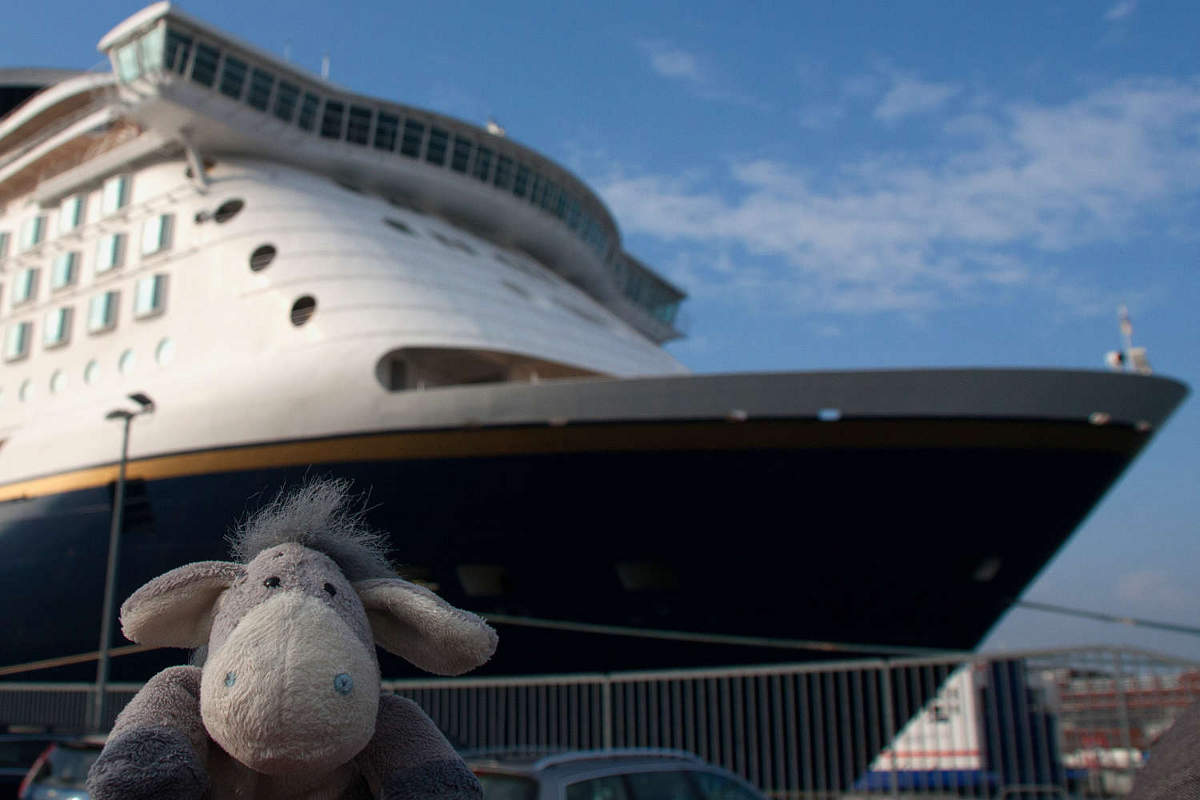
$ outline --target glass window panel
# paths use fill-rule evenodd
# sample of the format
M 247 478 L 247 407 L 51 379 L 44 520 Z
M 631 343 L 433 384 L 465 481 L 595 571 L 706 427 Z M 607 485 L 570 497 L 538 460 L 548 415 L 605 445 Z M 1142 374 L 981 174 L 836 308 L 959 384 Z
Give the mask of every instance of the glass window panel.
M 27 219 L 22 225 L 20 235 L 19 249 L 23 252 L 31 249 L 43 241 L 44 236 L 45 222 L 45 217 L 41 215 Z
M 696 792 L 688 778 L 687 773 L 680 771 L 663 772 L 630 773 L 625 776 L 634 800 L 699 800 Z
M 252 70 L 250 85 L 246 101 L 248 105 L 262 111 L 267 110 L 275 79 L 273 74 L 257 67 Z
M 61 289 L 75 283 L 77 277 L 79 258 L 79 254 L 75 251 L 58 254 L 55 258 L 52 266 L 51 285 L 52 289 Z
M 245 83 L 248 70 L 248 66 L 246 62 L 234 57 L 227 55 L 224 62 L 219 90 L 223 94 L 235 100 L 240 99 L 241 94 Z
M 628 800 L 623 780 L 618 774 L 579 782 L 566 786 L 566 800 Z
M 72 310 L 69 306 L 52 310 L 45 316 L 43 331 L 43 344 L 47 347 L 53 347 L 63 345 L 69 340 Z
M 135 317 L 140 318 L 154 315 L 162 312 L 165 306 L 166 275 L 158 274 L 140 278 L 135 285 L 134 310 Z
M 697 771 L 691 773 L 704 800 L 760 800 L 758 795 L 739 783 L 728 777 L 720 774 Z
M 110 233 L 102 236 L 98 242 L 95 266 L 95 274 L 102 274 L 120 265 L 124 254 L 124 243 L 125 235 L 121 233 Z
M 483 789 L 483 796 L 489 800 L 535 800 L 538 795 L 538 783 L 529 777 L 481 772 L 477 777 Z
M 10 233 L 6 232 L 0 232 L 0 259 L 6 258 L 8 254 L 8 250 L 10 245 Z
M 461 173 L 465 173 L 469 164 L 470 156 L 473 144 L 470 140 L 455 135 L 451 159 L 451 169 Z
M 157 72 L 162 70 L 165 35 L 165 28 L 161 24 L 142 36 L 140 43 L 140 53 L 143 72 Z
M 345 104 L 327 99 L 323 113 L 320 134 L 323 138 L 340 139 L 342 135 L 343 118 L 345 110 Z
M 449 136 L 447 131 L 431 126 L 429 140 L 426 151 L 426 161 L 436 165 L 444 165 Z
M 530 201 L 535 205 L 539 205 L 543 192 L 544 182 L 541 176 L 535 172 L 532 176 L 529 193 Z
M 170 245 L 172 215 L 160 215 L 146 220 L 142 229 L 141 252 L 143 256 L 151 255 L 168 249 Z
M 136 42 L 132 42 L 116 50 L 116 57 L 117 75 L 121 82 L 129 82 L 138 78 L 141 73 Z
M 114 176 L 105 181 L 102 192 L 102 210 L 104 214 L 111 214 L 126 206 L 128 202 L 128 176 Z
M 220 56 L 220 49 L 204 43 L 197 43 L 191 77 L 193 81 L 205 86 L 212 87 L 215 81 L 217 68 Z
M 14 281 L 12 291 L 12 303 L 16 305 L 30 301 L 36 296 L 37 282 L 39 270 L 35 268 L 27 268 L 18 273 Z
M 401 154 L 415 158 L 420 156 L 421 148 L 425 132 L 425 127 L 422 123 L 412 120 L 405 120 L 404 130 L 401 147 Z
M 473 175 L 485 183 L 489 179 L 492 160 L 492 151 L 488 148 L 480 146 L 476 151 L 476 159 L 472 171 Z
M 273 113 L 278 118 L 286 122 L 291 122 L 298 102 L 300 91 L 298 86 L 281 80 L 277 89 Z
M 399 120 L 397 116 L 380 112 L 377 117 L 374 140 L 374 148 L 389 151 L 395 150 L 396 137 L 399 125 Z
M 93 333 L 105 331 L 115 326 L 118 300 L 118 293 L 114 291 L 109 291 L 93 297 L 89 301 L 88 324 L 88 332 Z
M 351 143 L 367 145 L 370 130 L 372 111 L 367 108 L 352 105 L 349 110 L 346 138 Z
M 32 323 L 28 321 L 23 321 L 10 326 L 6 332 L 4 356 L 7 361 L 16 360 L 24 357 L 28 354 L 32 328 Z
M 506 190 L 510 188 L 513 176 L 513 161 L 510 157 L 501 155 L 498 159 L 495 172 L 494 183 L 498 188 Z
M 167 69 L 180 74 L 184 74 L 192 47 L 193 41 L 191 37 L 174 30 L 168 30 L 166 42 L 165 65 Z
M 59 234 L 71 231 L 78 227 L 82 221 L 83 201 L 83 197 L 79 195 L 75 195 L 63 201 L 59 210 Z
M 524 197 L 526 194 L 531 175 L 531 170 L 522 163 L 517 166 L 515 178 L 513 184 L 513 194 L 519 197 Z
M 315 124 L 317 111 L 320 102 L 320 98 L 314 94 L 306 92 L 300 110 L 298 121 L 299 127 L 304 130 L 312 130 Z

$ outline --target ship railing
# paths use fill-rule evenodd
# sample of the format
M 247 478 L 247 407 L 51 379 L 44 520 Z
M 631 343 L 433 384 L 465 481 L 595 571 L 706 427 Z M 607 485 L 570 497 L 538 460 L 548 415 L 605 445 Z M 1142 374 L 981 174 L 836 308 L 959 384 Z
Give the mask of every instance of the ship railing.
M 734 771 L 779 800 L 855 800 L 878 797 L 1109 798 L 1127 794 L 1150 746 L 1200 694 L 1200 663 L 1127 648 L 1076 649 L 666 671 L 384 681 L 384 689 L 417 701 L 455 745 L 467 753 L 546 752 L 568 749 L 656 748 L 687 751 Z M 92 684 L 0 683 L 0 723 L 82 731 L 91 698 Z M 109 685 L 106 726 L 139 687 L 134 684 Z
M 15 162 L 65 130 L 101 110 L 112 105 L 116 97 L 115 92 L 110 86 L 97 91 L 94 99 L 38 129 L 37 135 L 22 143 L 18 144 L 11 150 L 0 149 L 0 169 Z M 0 141 L 0 148 L 4 145 Z

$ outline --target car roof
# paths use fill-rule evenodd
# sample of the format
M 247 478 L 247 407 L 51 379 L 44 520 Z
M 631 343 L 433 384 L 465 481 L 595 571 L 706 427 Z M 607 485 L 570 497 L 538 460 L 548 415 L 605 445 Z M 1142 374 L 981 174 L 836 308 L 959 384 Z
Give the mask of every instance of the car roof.
M 557 779 L 569 775 L 616 769 L 620 771 L 639 770 L 654 770 L 684 767 L 691 769 L 710 769 L 709 765 L 694 754 L 679 750 L 646 748 L 628 748 L 622 749 L 559 751 L 554 752 L 520 751 L 476 753 L 463 753 L 464 757 L 473 770 L 531 777 L 552 772 Z

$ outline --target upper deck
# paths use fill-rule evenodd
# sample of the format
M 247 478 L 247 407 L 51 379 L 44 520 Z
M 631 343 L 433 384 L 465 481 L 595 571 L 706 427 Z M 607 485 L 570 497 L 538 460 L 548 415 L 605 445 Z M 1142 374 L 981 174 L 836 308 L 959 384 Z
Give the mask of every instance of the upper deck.
M 433 112 L 349 92 L 223 33 L 163 2 L 141 10 L 104 37 L 98 47 L 111 59 L 125 113 L 145 129 L 175 139 L 199 160 L 229 154 L 267 158 L 330 174 L 345 184 L 432 212 L 501 245 L 525 250 L 584 290 L 653 341 L 660 343 L 680 336 L 674 321 L 684 293 L 621 249 L 619 229 L 603 202 L 569 171 L 532 150 L 486 129 Z

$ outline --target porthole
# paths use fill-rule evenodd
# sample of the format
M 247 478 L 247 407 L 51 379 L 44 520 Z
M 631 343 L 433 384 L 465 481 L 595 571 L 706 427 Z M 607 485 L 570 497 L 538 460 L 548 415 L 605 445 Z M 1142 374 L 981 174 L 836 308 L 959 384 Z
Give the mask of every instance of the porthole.
M 94 359 L 89 361 L 84 370 L 84 382 L 89 385 L 93 384 L 98 380 L 100 372 L 100 364 Z
M 254 250 L 249 259 L 249 263 L 251 270 L 256 272 L 264 269 L 271 264 L 276 255 L 276 248 L 270 244 L 264 244 Z
M 67 375 L 61 370 L 56 370 L 52 375 L 50 382 L 50 389 L 52 393 L 56 394 L 65 389 L 67 381 Z
M 169 338 L 163 338 L 158 344 L 155 351 L 155 358 L 157 363 L 161 366 L 165 366 L 172 362 L 174 357 L 175 347 L 173 341 Z
M 290 314 L 290 318 L 293 325 L 298 327 L 307 323 L 311 318 L 315 312 L 316 306 L 316 299 L 309 295 L 304 295 L 297 299 L 292 306 Z
M 126 349 L 121 355 L 118 362 L 118 368 L 121 374 L 129 374 L 133 369 L 135 365 L 135 357 L 133 349 Z
M 21 402 L 28 402 L 33 398 L 34 390 L 32 380 L 26 379 L 20 386 L 18 397 Z
M 228 221 L 238 214 L 244 207 L 244 201 L 240 199 L 236 198 L 223 202 L 213 214 L 213 219 L 218 223 L 224 223 Z
M 386 224 L 394 229 L 410 235 L 415 235 L 414 230 L 408 225 L 402 221 L 394 218 L 384 218 L 385 225 Z

